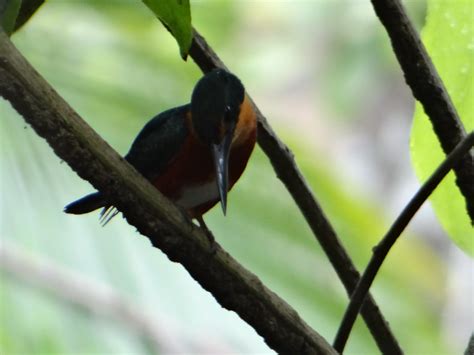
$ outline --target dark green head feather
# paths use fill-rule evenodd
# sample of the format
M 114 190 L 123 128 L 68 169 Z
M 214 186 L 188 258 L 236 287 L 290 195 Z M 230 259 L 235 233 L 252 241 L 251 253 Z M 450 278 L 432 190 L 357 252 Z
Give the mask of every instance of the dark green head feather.
M 245 91 L 243 86 L 239 79 L 234 75 L 222 69 L 216 69 L 204 75 L 196 85 L 191 98 L 191 111 L 194 128 L 200 140 L 207 144 L 216 144 L 220 142 L 228 130 L 233 130 L 237 122 L 241 105 L 244 99 Z

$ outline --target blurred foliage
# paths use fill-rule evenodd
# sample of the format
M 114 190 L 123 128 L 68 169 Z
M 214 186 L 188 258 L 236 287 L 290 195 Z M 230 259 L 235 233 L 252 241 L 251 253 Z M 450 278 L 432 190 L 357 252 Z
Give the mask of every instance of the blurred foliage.
M 173 0 L 142 0 L 155 14 L 165 26 L 173 35 L 178 43 L 181 55 L 186 60 L 192 39 L 192 34 L 191 17 L 189 0 L 183 0 L 179 1 Z
M 7 34 L 11 34 L 15 25 L 21 4 L 21 0 L 5 0 L 0 3 L 0 26 L 4 29 Z
M 292 103 L 303 88 L 322 106 L 328 122 L 340 122 L 352 112 L 363 111 L 368 89 L 375 91 L 390 77 L 400 75 L 382 30 L 367 3 L 325 2 L 270 3 L 264 2 L 201 1 L 193 3 L 193 23 L 206 37 L 223 59 L 241 78 L 293 151 L 305 175 L 358 267 L 362 268 L 368 260 L 372 248 L 389 226 L 383 207 L 365 198 L 349 176 L 335 175 L 331 159 L 322 159 L 327 152 L 314 149 L 312 142 L 318 133 L 300 121 L 304 107 Z M 118 217 L 105 228 L 100 227 L 97 215 L 69 216 L 62 213 L 62 206 L 91 190 L 90 184 L 79 179 L 23 121 L 6 102 L 0 101 L 0 157 L 2 198 L 1 209 L 1 240 L 116 289 L 117 293 L 153 316 L 186 344 L 195 344 L 198 338 L 200 346 L 189 345 L 188 353 L 271 353 L 260 337 L 235 314 L 222 309 L 211 296 L 197 285 L 180 265 L 172 263 Z M 131 1 L 59 1 L 49 0 L 13 41 L 33 65 L 80 114 L 95 129 L 121 153 L 125 153 L 134 137 L 146 121 L 158 112 L 188 101 L 193 85 L 201 74 L 192 62 L 185 63 L 176 54 L 174 40 L 146 7 Z M 345 291 L 288 193 L 276 177 L 266 157 L 257 149 L 243 177 L 229 196 L 228 216 L 224 218 L 218 207 L 207 214 L 207 222 L 222 245 L 246 267 L 258 275 L 265 284 L 291 304 L 310 325 L 331 341 L 347 303 Z M 141 338 L 121 324 L 94 316 L 34 287 L 26 286 L 10 274 L 2 274 L 0 289 L 0 352 L 5 354 L 76 353 L 146 353 L 150 351 Z M 451 353 L 465 344 L 452 344 L 443 333 L 441 309 L 445 300 L 445 264 L 426 243 L 408 234 L 392 252 L 373 288 L 373 294 L 407 353 Z M 377 353 L 377 349 L 364 324 L 359 320 L 348 346 L 347 354 Z M 294 68 L 305 68 L 305 76 L 293 86 L 282 86 L 282 80 L 299 76 Z M 308 59 L 323 58 L 326 70 L 318 72 Z M 355 23 L 360 32 L 343 30 L 343 23 Z M 285 100 L 275 98 L 278 91 L 284 91 Z M 334 33 L 333 41 L 325 40 L 326 33 Z M 328 91 L 314 89 L 313 82 Z M 360 94 L 356 100 L 354 90 Z
M 474 68 L 473 64 L 474 56 L 474 27 L 473 16 L 474 6 L 472 1 L 459 1 L 449 2 L 437 0 L 429 0 L 427 22 L 422 33 L 423 40 L 457 110 L 467 132 L 474 130 Z M 466 203 L 455 182 L 455 176 L 452 171 L 434 192 L 430 198 L 437 215 L 447 233 L 459 247 L 472 257 L 474 256 L 474 231 L 466 210 Z M 421 181 L 425 181 L 442 161 L 445 155 L 433 130 L 431 122 L 425 113 L 421 104 L 417 103 L 414 119 L 411 142 L 412 159 L 417 175 Z

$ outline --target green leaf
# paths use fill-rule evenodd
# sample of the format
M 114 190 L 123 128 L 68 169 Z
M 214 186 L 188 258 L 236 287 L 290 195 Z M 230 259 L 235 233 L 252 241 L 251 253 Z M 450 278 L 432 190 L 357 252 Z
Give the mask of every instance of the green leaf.
M 183 59 L 186 59 L 192 40 L 192 32 L 190 8 L 189 0 L 142 0 L 154 13 L 175 38 L 180 48 L 180 52 Z
M 433 61 L 464 124 L 466 131 L 471 132 L 474 128 L 473 112 L 474 108 L 474 69 L 473 65 L 474 43 L 474 37 L 472 16 L 473 6 L 471 0 L 444 1 L 440 0 L 429 0 L 426 25 L 422 33 L 422 38 Z M 474 233 L 465 206 L 465 201 L 455 183 L 454 173 L 452 171 L 435 191 L 430 199 L 436 214 L 443 227 L 452 240 L 463 250 L 470 255 L 474 257 Z M 411 140 L 411 155 L 416 174 L 421 181 L 425 181 L 441 162 L 445 156 L 433 131 L 432 126 L 421 105 L 417 103 L 414 116 Z
M 21 5 L 21 0 L 6 0 L 5 2 L 0 3 L 0 24 L 9 36 L 13 31 L 16 21 Z

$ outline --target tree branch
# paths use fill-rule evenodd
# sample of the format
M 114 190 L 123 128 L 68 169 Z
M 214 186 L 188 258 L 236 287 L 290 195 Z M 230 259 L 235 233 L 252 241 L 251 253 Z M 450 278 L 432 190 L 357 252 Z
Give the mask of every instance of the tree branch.
M 212 294 L 223 307 L 234 311 L 260 334 L 270 347 L 281 353 L 306 354 L 330 354 L 335 352 L 322 337 L 308 326 L 289 305 L 263 285 L 257 277 L 245 269 L 217 244 L 215 248 L 215 254 L 211 254 L 209 244 L 204 232 L 183 215 L 180 210 L 162 195 L 107 144 L 77 114 L 31 66 L 12 44 L 4 32 L 0 30 L 0 95 L 7 99 L 41 137 L 45 138 L 58 156 L 69 164 L 73 170 L 99 190 L 121 211 L 129 223 L 137 228 L 140 233 L 148 237 L 152 244 L 164 252 L 170 260 L 181 263 L 198 283 Z
M 468 344 L 464 353 L 464 355 L 473 355 L 474 353 L 474 333 L 472 333 L 470 338 L 468 342 Z
M 462 140 L 466 136 L 466 132 L 455 108 L 417 32 L 406 13 L 400 0 L 371 0 L 377 15 L 384 26 L 390 38 L 394 51 L 404 73 L 406 81 L 412 91 L 415 98 L 421 102 L 426 113 L 429 117 L 442 148 L 447 156 Z M 454 168 L 456 176 L 456 182 L 465 199 L 467 211 L 474 226 L 474 153 L 470 152 L 463 157 Z
M 430 177 L 417 192 L 400 214 L 387 233 L 380 242 L 373 250 L 373 254 L 350 300 L 334 342 L 334 348 L 342 354 L 346 343 L 356 319 L 361 306 L 382 264 L 390 250 L 419 209 L 451 169 L 467 154 L 474 144 L 474 132 L 471 132 L 448 156 Z
M 346 289 L 347 293 L 351 295 L 361 276 L 356 269 L 353 262 L 338 238 L 335 231 L 312 192 L 299 169 L 289 148 L 280 140 L 256 105 L 253 102 L 258 120 L 258 143 L 268 157 L 278 177 L 289 191 L 333 266 Z M 385 354 L 403 354 L 401 348 L 370 293 L 363 307 L 361 313 L 381 352 Z M 190 55 L 205 73 L 217 67 L 226 68 L 224 64 L 200 34 L 194 29 L 194 36 L 190 51 Z

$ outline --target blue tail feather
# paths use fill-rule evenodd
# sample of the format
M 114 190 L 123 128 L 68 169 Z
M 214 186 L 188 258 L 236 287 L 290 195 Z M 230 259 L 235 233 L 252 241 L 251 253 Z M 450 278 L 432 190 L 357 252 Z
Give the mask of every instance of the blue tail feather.
M 85 214 L 106 206 L 107 204 L 106 200 L 100 192 L 96 192 L 85 196 L 84 197 L 73 202 L 69 204 L 64 208 L 64 212 L 71 214 Z

